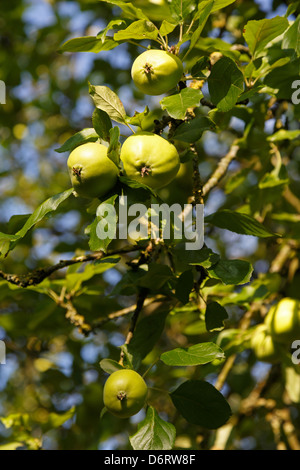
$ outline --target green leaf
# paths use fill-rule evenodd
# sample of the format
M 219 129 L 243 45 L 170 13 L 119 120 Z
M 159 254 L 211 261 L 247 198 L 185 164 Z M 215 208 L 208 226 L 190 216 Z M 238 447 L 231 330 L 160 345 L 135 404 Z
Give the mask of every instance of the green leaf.
M 134 116 L 126 118 L 126 122 L 132 125 L 136 126 L 141 127 L 143 120 L 149 114 L 149 110 L 148 106 L 146 106 L 144 111 L 140 113 L 139 112 L 135 112 Z
M 151 40 L 156 40 L 158 35 L 158 30 L 152 22 L 148 20 L 144 19 L 143 20 L 139 20 L 132 23 L 125 29 L 118 32 L 114 34 L 114 40 L 117 41 L 138 40 L 150 39 Z
M 171 450 L 174 446 L 176 434 L 176 430 L 174 426 L 160 418 L 158 414 L 154 408 L 150 406 L 147 411 L 146 417 L 138 426 L 138 431 L 134 435 L 130 437 L 130 442 L 134 450 L 160 450 L 164 451 Z
M 273 188 L 277 187 L 279 190 L 281 186 L 282 188 L 288 184 L 289 184 L 289 180 L 285 165 L 281 165 L 280 170 L 276 168 L 271 172 L 269 173 L 265 173 L 262 178 L 259 182 L 258 187 L 260 189 Z
M 169 267 L 169 266 L 156 263 L 151 263 L 149 266 L 149 270 L 139 281 L 139 285 L 146 288 L 151 289 L 156 291 L 163 287 L 165 283 L 174 278 L 174 275 Z
M 270 19 L 254 20 L 248 21 L 244 29 L 244 37 L 254 58 L 256 58 L 263 54 L 264 50 L 269 43 L 273 40 L 278 37 L 288 28 L 289 24 L 288 20 L 283 17 L 276 16 L 276 17 Z
M 97 37 L 89 36 L 82 37 L 71 39 L 66 42 L 59 48 L 58 52 L 62 53 L 65 52 L 89 52 L 98 53 L 102 51 L 108 51 L 114 48 L 120 44 L 111 39 L 107 39 L 104 43 L 103 41 Z
M 206 309 L 205 315 L 205 319 L 206 327 L 208 331 L 212 331 L 222 329 L 224 328 L 224 322 L 228 317 L 228 315 L 226 309 L 217 302 L 213 301 L 208 303 Z
M 121 145 L 119 141 L 120 137 L 120 131 L 119 127 L 115 126 L 114 128 L 110 129 L 109 134 L 110 143 L 107 154 L 108 158 L 110 158 L 113 162 L 118 168 L 120 161 L 120 155 Z
M 73 188 L 54 196 L 48 199 L 37 208 L 34 212 L 27 220 L 24 225 L 15 235 L 11 235 L 3 233 L 0 233 L 0 258 L 6 256 L 10 250 L 14 248 L 18 241 L 25 237 L 25 236 L 32 227 L 41 221 L 50 213 L 57 210 L 60 204 L 62 204 L 73 192 Z
M 188 108 L 193 107 L 199 106 L 200 101 L 203 96 L 202 91 L 190 88 L 184 88 L 180 93 L 176 94 L 163 98 L 160 102 L 162 109 L 167 111 L 170 116 L 176 119 L 184 119 L 186 112 Z
M 199 79 L 206 79 L 207 77 L 207 73 L 210 67 L 210 61 L 208 57 L 204 56 L 199 59 L 193 66 L 191 70 L 191 75 L 196 78 Z
M 291 15 L 296 12 L 300 5 L 300 1 L 293 1 L 288 7 L 285 15 L 283 15 L 287 18 Z
M 246 78 L 250 77 L 257 80 L 265 76 L 274 69 L 279 68 L 289 63 L 292 59 L 292 55 L 289 50 L 285 55 L 285 57 L 282 57 L 282 50 L 277 48 L 269 48 L 266 55 L 251 62 L 248 65 L 244 70 L 244 74 Z
M 234 107 L 240 94 L 244 92 L 244 78 L 242 73 L 233 60 L 227 57 L 223 57 L 217 61 L 213 67 L 210 75 L 208 79 L 208 84 L 210 96 L 213 104 L 217 106 L 218 110 L 225 112 L 228 111 Z
M 214 4 L 212 8 L 211 13 L 222 9 L 231 4 L 235 2 L 237 0 L 214 0 Z M 201 13 L 206 7 L 206 5 L 210 3 L 210 0 L 207 0 L 199 2 L 198 11 L 195 15 L 195 19 L 198 19 Z
M 189 266 L 195 265 L 205 267 L 203 268 L 208 268 L 217 263 L 220 258 L 220 256 L 205 246 L 199 250 L 187 251 L 184 243 L 179 243 L 175 248 L 173 252 L 176 269 L 180 272 L 187 270 Z
M 177 127 L 173 137 L 177 140 L 190 143 L 194 143 L 198 141 L 202 136 L 203 132 L 207 130 L 214 131 L 216 128 L 216 126 L 212 120 L 204 116 L 200 116 L 202 117 L 197 117 L 189 121 L 184 122 Z
M 214 5 L 212 11 L 213 12 L 220 10 L 231 4 L 235 2 L 237 0 L 215 0 L 214 3 Z
M 20 448 L 24 447 L 24 444 L 22 442 L 11 442 L 6 444 L 0 445 L 0 451 L 10 451 L 18 449 L 16 448 Z
M 193 5 L 191 1 L 189 0 L 172 0 L 172 2 L 169 2 L 170 11 L 173 18 L 178 22 L 179 22 L 183 21 L 186 17 L 193 9 Z
M 251 166 L 243 169 L 231 175 L 225 184 L 225 192 L 226 194 L 230 194 L 237 188 L 243 184 L 247 184 L 246 181 L 249 174 L 252 171 L 253 165 Z
M 156 197 L 156 193 L 149 187 L 148 186 L 134 180 L 131 180 L 131 179 L 124 176 L 120 176 L 119 178 L 120 182 L 129 187 L 133 189 L 141 189 L 146 190 L 146 191 L 151 193 L 154 197 Z
M 272 135 L 267 137 L 267 140 L 271 142 L 279 142 L 285 140 L 293 140 L 299 137 L 300 137 L 300 130 L 289 130 L 281 129 Z
M 117 95 L 109 87 L 103 86 L 94 86 L 89 83 L 89 92 L 93 100 L 96 107 L 101 110 L 106 112 L 111 119 L 121 124 L 125 124 L 126 113 L 123 105 L 121 101 Z
M 109 374 L 111 374 L 116 371 L 124 368 L 123 367 L 123 366 L 118 363 L 118 362 L 111 359 L 104 359 L 100 361 L 100 366 L 102 370 Z
M 246 261 L 242 260 L 228 260 L 220 259 L 217 264 L 208 269 L 209 275 L 214 278 L 219 279 L 226 285 L 235 285 L 244 284 L 250 281 L 252 275 L 253 269 L 250 263 Z
M 124 360 L 124 367 L 129 369 L 136 370 L 139 368 L 141 360 L 139 355 L 135 356 L 129 353 L 127 344 L 123 344 L 120 348 L 122 352 Z
M 215 0 L 210 0 L 201 10 L 200 14 L 199 15 L 199 24 L 197 28 L 193 33 L 191 38 L 190 45 L 189 49 L 187 53 L 188 54 L 191 49 L 196 45 L 199 39 L 207 21 L 209 17 L 215 2 L 213 1 Z M 202 5 L 201 6 L 202 1 L 199 4 L 199 9 L 200 9 Z
M 80 145 L 90 142 L 95 142 L 99 139 L 99 135 L 96 133 L 94 128 L 86 128 L 70 137 L 61 147 L 55 150 L 56 152 L 61 153 L 66 152 L 70 152 Z
M 128 347 L 128 351 L 132 356 L 136 357 L 138 356 L 140 360 L 144 359 L 153 349 L 161 336 L 164 329 L 166 318 L 169 312 L 169 306 L 165 306 L 159 308 L 157 312 L 145 317 L 139 321 L 136 328 L 132 339 Z
M 177 24 L 178 23 L 172 23 L 167 20 L 163 20 L 161 25 L 159 31 L 162 36 L 165 36 L 169 34 L 176 28 Z
M 282 67 L 274 69 L 264 78 L 265 90 L 266 91 L 273 94 L 279 99 L 285 99 L 290 100 L 293 93 L 293 81 L 299 80 L 300 68 L 300 58 L 289 62 Z M 288 50 L 285 52 L 288 53 Z
M 0 421 L 6 429 L 13 428 L 17 428 L 21 427 L 28 428 L 30 427 L 30 416 L 26 413 L 13 413 L 5 417 L 0 417 Z
M 284 35 L 282 43 L 282 49 L 293 49 L 298 57 L 299 55 L 300 57 L 300 16 L 299 14 L 297 18 L 294 22 L 289 28 Z
M 46 425 L 43 425 L 43 430 L 57 428 L 61 427 L 67 420 L 71 419 L 74 415 L 76 410 L 74 406 L 73 408 L 64 413 L 60 414 L 58 414 L 53 412 L 48 415 L 47 423 L 44 424 Z
M 85 232 L 89 237 L 89 246 L 92 251 L 102 251 L 106 252 L 109 245 L 114 238 L 117 222 L 117 215 L 115 211 L 112 211 L 112 213 L 106 213 L 103 217 L 98 215 L 99 211 L 107 205 L 114 207 L 117 196 L 116 194 L 101 203 L 98 207 L 97 212 L 97 216 L 91 225 L 86 228 Z M 99 224 L 101 224 L 102 230 L 103 232 L 107 232 L 107 236 L 99 239 Z
M 175 391 L 170 394 L 173 402 L 179 412 L 189 423 L 201 426 L 210 429 L 217 429 L 227 422 L 231 415 L 231 410 L 228 403 L 220 392 L 214 387 L 210 383 L 198 380 L 189 380 L 180 385 Z
M 132 3 L 119 0 L 100 0 L 110 4 L 115 5 L 121 8 L 123 13 L 124 17 L 131 19 L 148 19 L 147 17 L 140 8 L 135 7 Z
M 110 118 L 106 112 L 98 108 L 96 108 L 93 113 L 92 119 L 93 125 L 94 128 L 100 138 L 107 142 L 111 141 L 110 140 L 110 131 L 112 127 L 111 119 Z
M 239 102 L 241 102 L 251 98 L 254 96 L 258 95 L 259 92 L 265 87 L 262 85 L 256 85 L 256 86 L 242 93 L 238 98 Z
M 184 304 L 188 303 L 189 301 L 189 296 L 193 288 L 194 284 L 194 279 L 192 270 L 190 270 L 183 272 L 178 278 L 175 290 L 175 296 Z
M 85 266 L 83 271 L 81 270 L 78 272 L 68 272 L 66 276 L 66 280 L 65 284 L 69 292 L 71 291 L 75 292 L 82 288 L 82 284 L 87 281 L 91 279 L 95 276 L 101 274 L 109 269 L 114 268 L 119 261 L 120 261 L 120 257 L 116 256 L 116 257 L 103 258 L 94 263 L 88 264 Z
M 71 189 L 65 191 L 48 199 L 37 208 L 34 212 L 28 219 L 22 229 L 15 234 L 20 238 L 23 238 L 31 228 L 45 218 L 45 216 L 52 212 L 57 210 L 60 205 L 68 198 L 69 198 L 73 191 L 71 187 Z
M 193 366 L 205 364 L 211 362 L 216 359 L 220 359 L 224 358 L 223 352 L 219 346 L 214 343 L 210 342 L 203 343 L 197 344 L 187 348 L 177 348 L 173 350 L 163 353 L 160 358 L 166 365 L 171 366 Z
M 255 236 L 262 238 L 272 237 L 276 235 L 255 219 L 248 215 L 243 213 L 232 211 L 227 209 L 223 209 L 205 217 L 205 221 L 214 225 L 222 229 L 226 229 L 235 233 L 246 235 L 250 235 Z
M 122 19 L 119 19 L 115 18 L 108 23 L 104 30 L 100 31 L 97 35 L 98 40 L 99 39 L 104 43 L 107 38 L 107 34 L 110 30 L 117 29 L 114 27 L 119 26 L 126 25 L 126 21 Z

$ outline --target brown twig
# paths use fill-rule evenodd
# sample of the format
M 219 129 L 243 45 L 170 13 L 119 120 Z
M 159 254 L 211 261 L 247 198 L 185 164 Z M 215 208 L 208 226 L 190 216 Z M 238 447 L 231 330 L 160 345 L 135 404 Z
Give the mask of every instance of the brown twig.
M 231 147 L 229 151 L 226 156 L 223 157 L 219 163 L 216 170 L 215 171 L 204 186 L 203 187 L 203 196 L 207 196 L 210 191 L 214 188 L 225 174 L 228 168 L 231 161 L 235 159 L 238 151 L 239 150 L 239 146 L 238 145 L 234 143 Z
M 102 251 L 95 252 L 89 255 L 81 256 L 68 260 L 62 260 L 58 263 L 52 266 L 41 268 L 23 275 L 11 274 L 6 273 L 0 270 L 0 278 L 12 284 L 25 288 L 39 284 L 45 279 L 50 276 L 55 272 L 62 269 L 78 263 L 83 263 L 91 261 L 96 261 L 108 257 L 115 255 L 127 253 L 137 251 L 139 248 L 131 246 L 127 246 L 122 248 L 106 253 Z
M 51 298 L 55 301 L 57 305 L 66 310 L 65 318 L 69 320 L 71 324 L 77 327 L 81 333 L 87 336 L 91 333 L 92 329 L 91 325 L 87 323 L 83 315 L 79 314 L 76 309 L 72 302 L 72 295 L 66 293 L 66 289 L 64 285 L 61 292 L 59 296 L 53 291 L 49 289 L 49 294 Z
M 194 146 L 191 146 L 191 151 L 192 151 L 194 155 L 193 160 L 193 202 L 195 205 L 199 204 L 203 204 L 203 190 L 200 173 L 199 170 L 199 157 L 196 150 Z
M 127 346 L 129 345 L 133 337 L 134 332 L 136 327 L 139 316 L 142 310 L 147 296 L 148 290 L 148 289 L 141 288 L 139 292 L 137 298 L 136 308 L 135 309 L 132 317 L 130 326 L 124 345 Z M 125 354 L 123 349 L 120 354 L 120 358 L 119 363 L 123 366 Z
M 111 313 L 105 318 L 94 321 L 91 328 L 96 329 L 101 327 L 110 320 L 114 320 L 132 313 L 136 310 L 136 304 L 133 305 L 125 308 Z M 159 295 L 158 296 L 149 298 L 150 299 L 146 299 L 144 303 L 144 307 L 145 307 L 157 302 L 161 302 L 168 299 L 169 298 Z
M 290 258 L 293 251 L 289 243 L 285 243 L 287 244 L 282 244 L 282 245 L 277 255 L 272 262 L 269 270 L 271 274 L 272 273 L 279 273 L 289 258 Z
M 300 201 L 295 194 L 291 192 L 291 191 L 287 186 L 285 190 L 283 193 L 283 195 L 287 202 L 296 209 L 296 210 L 300 215 Z

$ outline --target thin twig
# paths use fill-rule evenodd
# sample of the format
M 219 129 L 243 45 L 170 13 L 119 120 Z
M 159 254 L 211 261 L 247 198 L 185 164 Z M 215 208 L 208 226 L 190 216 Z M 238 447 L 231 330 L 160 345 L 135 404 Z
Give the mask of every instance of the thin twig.
M 296 209 L 296 210 L 300 215 L 300 201 L 297 196 L 293 193 L 291 191 L 287 186 L 285 190 L 283 193 L 283 195 L 287 202 Z
M 105 318 L 97 320 L 93 322 L 92 327 L 94 329 L 98 328 L 102 326 L 106 323 L 111 320 L 114 320 L 132 313 L 136 310 L 136 306 L 135 304 L 120 310 L 111 313 Z M 152 304 L 157 302 L 161 302 L 168 299 L 167 297 L 158 295 L 158 296 L 150 298 L 145 300 L 144 304 L 144 308 L 145 307 Z
M 239 149 L 239 147 L 237 144 L 233 144 L 230 149 L 226 156 L 223 157 L 219 163 L 216 170 L 215 171 L 204 186 L 203 187 L 203 196 L 207 196 L 210 191 L 214 188 L 225 174 L 231 162 L 236 156 Z
M 136 307 L 131 320 L 131 324 L 125 341 L 124 345 L 127 346 L 129 345 L 133 337 L 134 332 L 136 327 L 139 316 L 142 310 L 147 296 L 148 290 L 143 288 L 138 292 Z M 123 350 L 122 349 L 119 362 L 123 366 L 125 354 Z
M 203 204 L 203 190 L 199 169 L 199 158 L 196 150 L 194 146 L 191 146 L 191 151 L 192 151 L 194 155 L 193 160 L 193 201 L 195 205 L 199 204 Z
M 0 279 L 5 280 L 10 283 L 24 288 L 42 283 L 41 282 L 45 279 L 50 276 L 55 272 L 62 269 L 78 263 L 82 263 L 99 260 L 105 258 L 115 255 L 119 255 L 131 252 L 137 251 L 139 248 L 131 246 L 128 246 L 106 253 L 102 251 L 95 252 L 88 255 L 82 256 L 77 257 L 69 260 L 62 260 L 58 263 L 52 266 L 41 268 L 23 275 L 11 274 L 6 273 L 0 270 Z

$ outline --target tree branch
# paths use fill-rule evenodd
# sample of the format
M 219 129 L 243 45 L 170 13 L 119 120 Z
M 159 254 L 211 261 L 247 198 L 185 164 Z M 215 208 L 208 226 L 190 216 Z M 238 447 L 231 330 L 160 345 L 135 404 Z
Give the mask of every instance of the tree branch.
M 106 253 L 102 251 L 95 252 L 88 255 L 82 256 L 77 257 L 69 260 L 62 260 L 58 263 L 52 266 L 41 268 L 23 275 L 11 274 L 6 273 L 0 270 L 0 279 L 5 280 L 10 283 L 24 288 L 35 285 L 39 284 L 45 279 L 50 276 L 55 272 L 66 267 L 79 263 L 83 263 L 91 261 L 99 260 L 110 256 L 132 252 L 137 251 L 139 248 L 131 246 L 127 246 L 122 248 Z
M 133 337 L 133 336 L 139 316 L 142 310 L 148 293 L 148 289 L 142 288 L 139 292 L 137 297 L 137 301 L 135 310 L 131 319 L 131 324 L 125 341 L 124 345 L 127 346 L 129 345 Z M 122 350 L 120 355 L 120 359 L 119 363 L 123 366 L 125 354 L 123 350 Z
M 296 195 L 288 188 L 290 187 L 286 187 L 285 192 L 284 190 L 283 195 L 287 202 L 296 209 L 297 212 L 300 213 L 300 201 Z
M 236 156 L 239 149 L 238 145 L 234 143 L 231 147 L 229 151 L 226 156 L 223 157 L 219 163 L 216 170 L 215 171 L 204 186 L 203 187 L 203 196 L 206 196 L 218 183 L 225 174 L 231 162 Z
M 192 151 L 194 155 L 193 160 L 193 201 L 195 205 L 199 204 L 203 204 L 203 190 L 199 169 L 199 157 L 195 147 L 191 145 L 191 151 Z

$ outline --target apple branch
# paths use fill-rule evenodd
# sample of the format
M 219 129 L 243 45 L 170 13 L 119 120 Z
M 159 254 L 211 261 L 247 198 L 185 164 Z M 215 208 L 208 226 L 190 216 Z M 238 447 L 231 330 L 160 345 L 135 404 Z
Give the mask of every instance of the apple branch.
M 191 145 L 191 151 L 192 151 L 194 155 L 193 160 L 193 201 L 195 205 L 199 204 L 203 204 L 203 190 L 199 169 L 199 157 L 195 147 Z
M 130 253 L 138 250 L 138 248 L 133 246 L 127 246 L 122 248 L 112 251 L 106 253 L 102 251 L 95 252 L 87 255 L 81 256 L 68 260 L 62 260 L 58 263 L 52 266 L 37 269 L 24 275 L 10 274 L 4 272 L 0 269 L 0 279 L 5 280 L 10 283 L 18 286 L 24 288 L 40 284 L 43 280 L 50 276 L 57 271 L 62 269 L 73 265 L 78 263 L 82 263 L 99 260 L 114 255 Z
M 139 292 L 137 296 L 137 301 L 135 310 L 131 319 L 131 322 L 130 326 L 124 345 L 127 346 L 129 345 L 133 337 L 134 332 L 136 327 L 139 316 L 144 306 L 145 301 L 147 297 L 148 291 L 148 289 L 142 288 Z M 123 350 L 122 349 L 119 362 L 123 366 L 125 354 Z
M 229 151 L 221 160 L 218 165 L 216 169 L 205 185 L 203 187 L 203 196 L 206 196 L 219 182 L 225 174 L 228 168 L 231 161 L 235 159 L 238 151 L 239 147 L 235 142 L 231 147 Z

